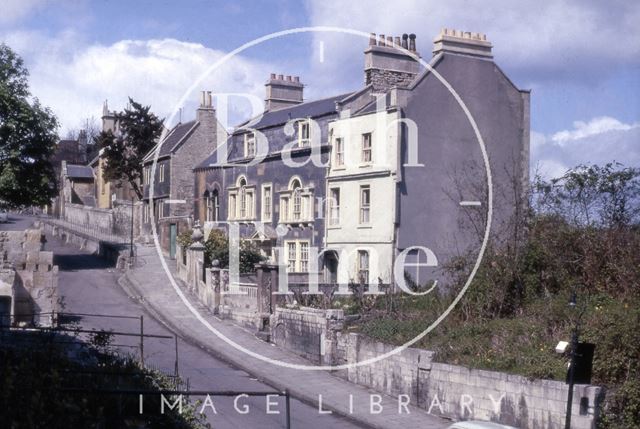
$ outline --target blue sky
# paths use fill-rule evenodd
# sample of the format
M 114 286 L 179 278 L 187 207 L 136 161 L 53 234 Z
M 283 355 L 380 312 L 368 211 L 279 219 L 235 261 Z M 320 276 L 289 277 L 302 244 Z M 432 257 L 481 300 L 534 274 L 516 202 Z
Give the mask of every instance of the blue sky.
M 121 109 L 128 95 L 152 106 L 160 115 L 167 116 L 193 80 L 216 59 L 250 40 L 279 30 L 312 25 L 331 25 L 389 34 L 417 33 L 418 50 L 429 59 L 432 39 L 443 26 L 486 33 L 494 48 L 495 60 L 518 87 L 532 89 L 532 167 L 554 175 L 577 163 L 621 161 L 628 165 L 640 165 L 640 2 L 576 0 L 554 1 L 546 0 L 517 2 L 490 0 L 479 2 L 452 0 L 447 2 L 411 0 L 352 2 L 329 0 L 301 2 L 287 1 L 123 1 L 1 0 L 0 38 L 22 55 L 31 72 L 32 92 L 53 109 L 63 123 L 61 133 L 80 126 L 85 117 L 99 117 L 103 100 L 108 99 L 111 108 Z M 284 37 L 244 52 L 202 83 L 203 89 L 226 92 L 247 91 L 262 97 L 264 81 L 270 72 L 299 75 L 305 84 L 306 99 L 358 88 L 362 82 L 362 51 L 367 40 L 319 33 Z M 197 96 L 193 93 L 185 107 L 185 116 L 190 115 Z M 321 41 L 326 55 L 322 64 L 318 62 L 318 52 Z M 242 105 L 232 115 L 242 116 Z

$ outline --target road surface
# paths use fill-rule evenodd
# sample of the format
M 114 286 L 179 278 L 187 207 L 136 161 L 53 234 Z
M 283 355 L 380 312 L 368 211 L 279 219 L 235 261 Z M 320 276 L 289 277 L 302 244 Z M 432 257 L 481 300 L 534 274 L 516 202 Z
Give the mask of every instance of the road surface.
M 57 238 L 47 236 L 46 250 L 52 250 L 55 255 L 54 261 L 59 267 L 59 294 L 63 299 L 65 312 L 133 316 L 144 315 L 144 333 L 174 336 L 165 326 L 156 321 L 134 300 L 129 297 L 116 282 L 121 273 L 111 267 L 103 260 L 69 245 L 65 245 Z M 191 390 L 222 391 L 255 391 L 274 392 L 272 388 L 257 380 L 249 374 L 215 358 L 203 350 L 178 339 L 179 373 L 184 379 L 188 379 Z M 267 397 L 239 398 L 237 408 L 243 410 L 245 403 L 249 408 L 248 414 L 240 414 L 234 405 L 234 398 L 212 397 L 215 413 L 210 406 L 205 409 L 207 420 L 213 428 L 285 428 L 285 408 L 283 399 L 274 397 L 269 400 L 276 403 L 270 409 L 280 414 L 267 414 Z M 291 399 L 291 428 L 349 428 L 360 427 L 348 420 L 334 415 L 319 414 L 316 408 Z M 145 363 L 172 374 L 175 363 L 175 348 L 173 339 L 149 339 L 144 342 Z M 134 320 L 83 316 L 77 320 L 84 328 L 140 333 L 140 319 Z M 118 336 L 113 340 L 118 350 L 139 356 L 139 338 Z M 28 220 L 16 219 L 13 225 L 28 226 Z

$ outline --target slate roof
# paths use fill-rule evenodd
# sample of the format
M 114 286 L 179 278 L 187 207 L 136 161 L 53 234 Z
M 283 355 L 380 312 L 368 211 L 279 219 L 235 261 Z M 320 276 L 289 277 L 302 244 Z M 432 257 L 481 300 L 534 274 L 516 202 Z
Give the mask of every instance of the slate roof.
M 343 94 L 299 104 L 286 108 L 265 112 L 256 124 L 252 124 L 251 128 L 257 129 L 261 129 L 285 124 L 289 120 L 295 118 L 319 117 L 336 111 L 335 105 L 336 101 L 339 101 L 352 94 L 350 93 Z M 244 126 L 251 121 L 246 121 L 238 126 L 237 128 Z M 244 130 L 239 130 L 233 134 L 241 134 Z
M 316 118 L 327 114 L 336 113 L 336 102 L 342 100 L 353 93 L 346 93 L 322 99 L 306 102 L 286 108 L 265 112 L 256 124 L 251 125 L 251 128 L 260 130 L 265 128 L 283 125 L 292 118 Z M 216 159 L 216 153 L 215 151 L 203 161 L 195 167 L 197 169 L 210 167 Z M 251 121 L 245 121 L 236 127 L 236 131 L 231 134 L 236 135 L 244 133 L 246 131 L 238 129 L 247 125 Z
M 85 166 L 79 165 L 67 164 L 66 169 L 67 176 L 71 178 L 80 179 L 94 179 L 93 171 L 90 166 Z
M 192 131 L 195 127 L 197 121 L 193 120 L 192 121 L 177 124 L 168 134 L 165 138 L 160 149 L 159 157 L 170 155 L 182 142 L 185 138 L 189 136 Z M 149 161 L 155 156 L 155 152 L 157 148 L 157 145 L 145 156 L 144 161 Z

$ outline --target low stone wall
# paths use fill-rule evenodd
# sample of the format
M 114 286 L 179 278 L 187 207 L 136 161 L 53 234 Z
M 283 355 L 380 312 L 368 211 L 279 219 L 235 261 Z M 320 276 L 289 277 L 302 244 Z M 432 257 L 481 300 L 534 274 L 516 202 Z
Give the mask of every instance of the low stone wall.
M 131 227 L 132 207 L 130 202 L 118 200 L 113 203 L 113 209 L 104 209 L 78 204 L 66 203 L 64 206 L 63 220 L 80 228 L 88 232 L 125 238 L 129 237 L 131 233 Z M 140 218 L 142 207 L 140 203 L 135 203 L 133 216 L 134 218 L 134 237 L 138 237 L 140 233 Z
M 75 230 L 73 227 L 60 225 L 44 220 L 42 223 L 43 230 L 48 235 L 61 238 L 66 243 L 73 244 L 84 250 L 94 253 L 109 261 L 120 268 L 125 268 L 129 258 L 130 248 L 127 244 L 113 243 L 95 238 L 95 237 L 82 231 Z
M 102 234 L 112 234 L 114 229 L 114 223 L 113 214 L 111 210 L 92 207 L 77 204 L 67 203 L 64 209 L 63 220 L 72 224 L 80 226 L 90 229 Z
M 499 372 L 471 369 L 460 366 L 433 362 L 433 352 L 415 348 L 397 350 L 394 346 L 369 339 L 362 335 L 343 331 L 344 317 L 341 310 L 322 310 L 306 308 L 294 309 L 277 308 L 271 319 L 271 341 L 277 345 L 300 355 L 317 364 L 334 365 L 355 364 L 389 353 L 386 358 L 364 365 L 354 365 L 334 373 L 349 381 L 392 396 L 408 395 L 410 402 L 432 413 L 457 420 L 477 419 L 498 422 L 524 429 L 562 429 L 564 425 L 568 387 L 564 382 L 547 380 L 530 380 L 524 377 Z M 594 429 L 600 404 L 604 398 L 604 388 L 588 385 L 577 385 L 574 391 L 572 429 Z
M 342 310 L 322 310 L 310 308 L 292 309 L 277 307 L 274 314 L 270 318 L 270 336 L 273 343 L 283 348 L 294 352 L 317 364 L 331 364 L 336 353 L 335 347 L 337 343 L 335 335 L 344 325 L 344 315 Z
M 184 250 L 184 258 L 182 246 L 177 245 L 176 274 L 179 279 L 186 284 L 188 289 L 194 293 L 202 303 L 214 313 L 223 318 L 227 318 L 247 327 L 260 330 L 265 326 L 263 311 L 260 306 L 261 296 L 261 291 L 255 274 L 240 274 L 239 284 L 233 286 L 238 289 L 232 293 L 229 288 L 229 270 L 204 266 L 204 248 L 199 244 L 195 244 Z
M 422 391 L 418 399 L 422 407 L 431 408 L 433 413 L 441 414 L 458 419 L 475 419 L 495 421 L 525 429 L 564 429 L 568 391 L 568 386 L 564 382 L 548 380 L 530 380 L 525 377 L 493 371 L 477 370 L 458 366 L 439 363 L 433 363 L 427 377 L 420 379 Z M 590 429 L 595 428 L 599 408 L 604 398 L 604 389 L 598 386 L 584 385 L 575 385 L 572 409 L 572 429 Z

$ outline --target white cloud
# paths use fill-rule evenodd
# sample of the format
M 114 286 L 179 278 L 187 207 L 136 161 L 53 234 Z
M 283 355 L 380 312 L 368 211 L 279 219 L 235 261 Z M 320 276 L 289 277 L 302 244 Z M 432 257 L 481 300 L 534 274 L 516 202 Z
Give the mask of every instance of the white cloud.
M 564 143 L 585 138 L 591 136 L 608 132 L 608 131 L 619 130 L 626 131 L 638 126 L 637 124 L 625 124 L 614 118 L 605 116 L 606 117 L 597 117 L 588 122 L 580 121 L 574 121 L 574 130 L 564 130 L 556 133 L 551 136 L 551 139 L 555 142 L 562 145 Z
M 560 131 L 549 136 L 540 133 L 532 132 L 531 141 L 531 168 L 546 178 L 562 176 L 569 168 L 582 164 L 597 164 L 601 165 L 615 161 L 631 167 L 640 167 L 640 124 L 627 124 L 610 117 L 598 117 L 587 122 L 581 121 L 576 122 L 573 129 Z
M 0 14 L 0 23 L 11 23 L 19 20 L 25 17 L 35 9 L 45 4 L 45 1 L 41 0 L 2 0 L 2 11 Z
M 432 40 L 443 27 L 486 33 L 494 47 L 493 51 L 498 63 L 507 66 L 510 71 L 540 80 L 565 78 L 572 81 L 583 79 L 597 79 L 599 74 L 606 74 L 621 64 L 640 64 L 640 2 L 604 2 L 577 0 L 542 0 L 534 2 L 515 2 L 499 0 L 472 2 L 465 0 L 438 1 L 432 0 L 372 0 L 364 8 L 359 2 L 345 2 L 341 0 L 318 0 L 309 3 L 312 24 L 340 26 L 364 31 L 396 35 L 411 33 L 417 34 L 418 49 L 425 59 L 431 56 Z M 361 53 L 367 42 L 363 39 L 346 39 L 342 37 L 330 37 L 323 34 L 315 38 L 324 40 L 328 61 L 334 60 L 335 67 L 342 67 L 345 60 Z M 537 82 L 524 82 L 528 86 Z
M 165 117 L 171 114 L 186 90 L 213 64 L 226 53 L 221 51 L 208 48 L 200 44 L 183 42 L 175 39 L 143 40 L 123 40 L 111 45 L 83 45 L 76 34 L 70 31 L 50 39 L 37 32 L 14 32 L 2 38 L 23 57 L 29 70 L 31 91 L 45 105 L 50 106 L 62 124 L 61 136 L 69 129 L 79 127 L 83 120 L 91 116 L 98 118 L 102 115 L 102 102 L 108 99 L 110 109 L 121 110 L 125 105 L 129 96 L 138 101 L 151 106 L 154 112 Z M 272 66 L 237 55 L 208 76 L 196 90 L 251 93 L 262 99 L 264 91 L 263 82 Z M 245 118 L 250 112 L 248 103 L 236 104 L 232 108 L 230 122 L 235 123 L 240 118 Z M 189 120 L 194 117 L 198 94 L 191 94 L 184 109 L 183 120 Z

